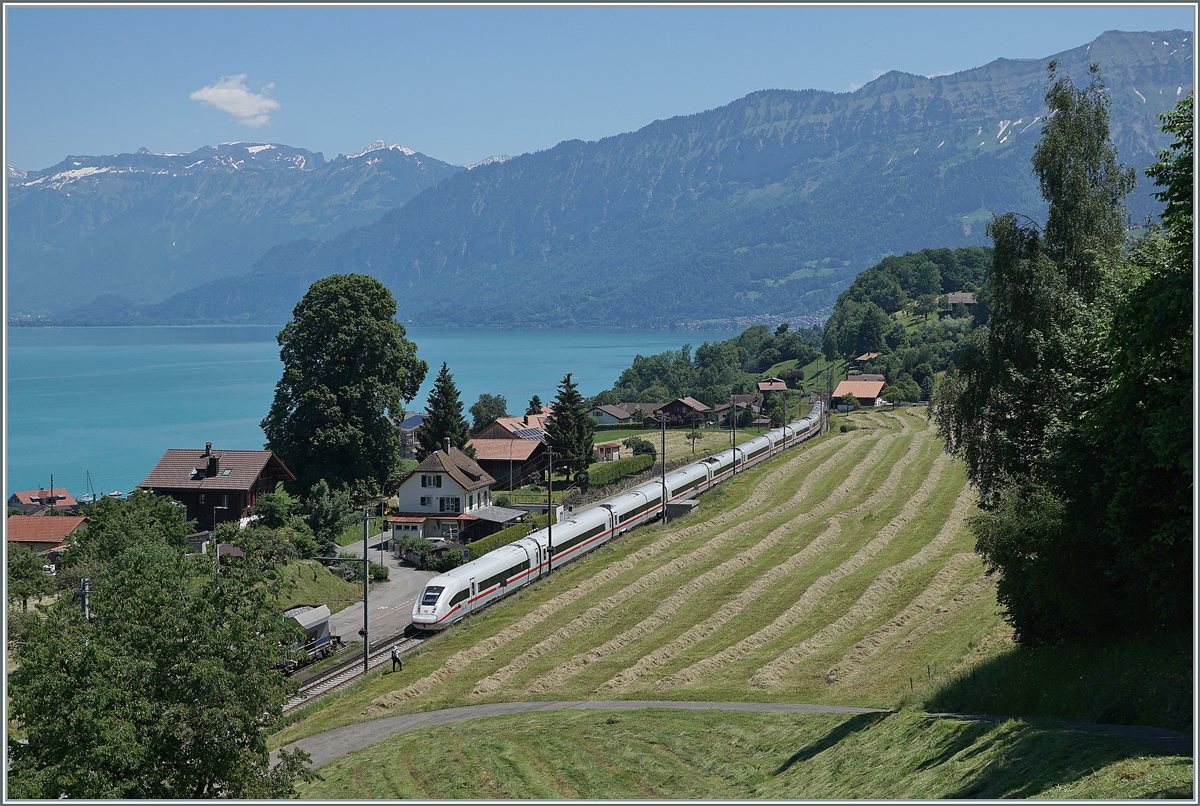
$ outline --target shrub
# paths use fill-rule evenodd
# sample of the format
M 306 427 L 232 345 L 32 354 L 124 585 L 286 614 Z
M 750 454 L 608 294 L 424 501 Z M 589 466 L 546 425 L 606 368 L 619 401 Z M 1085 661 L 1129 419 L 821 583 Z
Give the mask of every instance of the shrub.
M 489 552 L 527 536 L 531 530 L 530 524 L 516 524 L 491 535 L 468 544 L 471 558 L 475 559 Z
M 595 464 L 590 467 L 590 484 L 597 487 L 612 483 L 625 476 L 642 471 L 654 465 L 656 458 L 652 453 L 635 454 L 631 457 L 625 458 L 612 462 Z
M 633 456 L 650 455 L 652 464 L 657 457 L 657 453 L 653 444 L 647 440 L 637 436 L 626 439 L 622 441 L 623 446 L 632 452 Z M 593 480 L 593 484 L 600 485 L 601 483 Z
M 371 581 L 375 582 L 386 581 L 389 579 L 389 568 L 385 565 L 373 562 L 369 563 Z

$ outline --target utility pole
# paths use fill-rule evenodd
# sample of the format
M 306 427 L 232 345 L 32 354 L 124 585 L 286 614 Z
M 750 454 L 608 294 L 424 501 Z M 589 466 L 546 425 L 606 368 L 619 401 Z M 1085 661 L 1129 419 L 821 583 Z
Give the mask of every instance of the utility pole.
M 81 598 L 83 611 L 86 621 L 90 621 L 90 611 L 88 598 L 90 594 L 94 592 L 89 588 L 89 578 L 83 578 L 80 580 L 81 588 L 74 594 Z
M 736 475 L 737 458 L 736 437 L 736 426 L 737 414 L 735 396 L 731 394 L 731 414 L 733 454 L 733 464 L 732 475 Z
M 664 414 L 661 421 L 661 431 L 662 435 L 661 444 L 662 455 L 661 466 L 662 490 L 662 517 L 665 524 L 666 514 L 667 492 L 665 481 L 665 475 L 666 452 L 665 447 L 666 425 L 666 418 Z
M 548 497 L 547 520 L 547 575 L 551 574 L 552 568 L 553 549 L 552 536 L 553 506 L 552 492 L 553 462 L 554 453 L 552 447 L 547 443 L 548 466 L 547 477 Z
M 369 518 L 370 512 L 369 508 L 363 507 L 362 514 L 364 528 L 363 559 L 364 567 L 363 590 L 364 620 L 362 629 L 360 633 L 363 639 L 364 648 L 363 653 L 363 659 L 364 667 L 363 671 L 364 677 L 369 670 L 369 657 L 370 647 L 368 635 L 369 617 L 368 597 L 369 585 L 369 563 L 368 546 Z

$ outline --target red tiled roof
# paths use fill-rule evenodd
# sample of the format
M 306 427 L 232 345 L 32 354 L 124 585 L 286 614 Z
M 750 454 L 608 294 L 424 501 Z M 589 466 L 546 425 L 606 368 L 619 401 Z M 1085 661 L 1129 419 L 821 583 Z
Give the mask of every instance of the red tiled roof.
M 846 394 L 850 394 L 859 399 L 872 398 L 877 398 L 886 384 L 882 381 L 855 381 L 847 380 L 839 383 L 833 394 L 835 400 L 842 397 Z
M 605 404 L 593 407 L 593 410 L 599 410 L 608 414 L 620 420 L 625 420 L 630 418 L 630 412 L 618 406 Z
M 857 357 L 854 361 L 868 361 L 879 356 L 881 354 L 878 352 L 867 352 Z
M 471 439 L 467 444 L 475 450 L 477 461 L 497 461 L 502 460 L 525 461 L 544 447 L 544 443 L 537 440 L 483 439 Z
M 292 481 L 296 478 L 270 450 L 249 451 L 245 450 L 212 450 L 212 454 L 219 458 L 218 474 L 210 477 L 204 476 L 209 459 L 204 449 L 168 449 L 139 488 L 154 490 L 187 489 L 206 490 L 232 490 L 245 492 L 252 489 L 256 481 L 269 467 L 284 481 Z
M 422 515 L 401 515 L 397 516 L 392 516 L 387 519 L 389 523 L 422 523 L 426 520 L 428 516 Z
M 67 516 L 47 517 L 12 515 L 7 518 L 7 541 L 12 542 L 63 543 L 67 537 L 88 521 L 87 516 Z
M 786 382 L 778 378 L 767 378 L 757 383 L 757 389 L 762 392 L 767 392 L 784 391 L 787 389 Z
M 55 488 L 51 490 L 42 488 L 38 490 L 14 492 L 9 499 L 9 504 L 15 506 L 23 505 L 27 506 L 50 503 L 44 500 L 52 494 L 63 497 L 55 501 L 55 506 L 64 508 L 77 506 L 77 501 L 63 488 Z M 13 498 L 18 499 L 15 504 Z

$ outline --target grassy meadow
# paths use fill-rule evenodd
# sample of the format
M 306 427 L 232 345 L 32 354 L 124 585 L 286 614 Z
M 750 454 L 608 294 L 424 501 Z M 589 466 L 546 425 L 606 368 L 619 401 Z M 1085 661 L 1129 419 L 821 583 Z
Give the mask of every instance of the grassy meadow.
M 394 715 L 481 703 L 541 700 L 647 700 L 801 702 L 902 709 L 882 717 L 675 711 L 559 712 L 456 723 L 397 736 L 321 768 L 326 781 L 303 788 L 303 797 L 664 797 L 717 798 L 1004 796 L 1094 797 L 1096 792 L 1173 792 L 1191 777 L 1192 761 L 1146 755 L 1138 746 L 1110 739 L 1079 741 L 1043 724 L 966 722 L 932 717 L 920 710 L 956 685 L 969 706 L 972 675 L 1016 651 L 964 521 L 974 508 L 961 466 L 944 455 L 922 408 L 853 413 L 854 430 L 840 433 L 838 416 L 830 434 L 784 454 L 703 496 L 696 512 L 679 520 L 638 529 L 431 640 L 406 658 L 403 673 L 374 674 L 326 704 L 317 703 L 273 737 L 277 747 L 333 728 Z M 1055 758 L 1044 771 L 1038 756 Z

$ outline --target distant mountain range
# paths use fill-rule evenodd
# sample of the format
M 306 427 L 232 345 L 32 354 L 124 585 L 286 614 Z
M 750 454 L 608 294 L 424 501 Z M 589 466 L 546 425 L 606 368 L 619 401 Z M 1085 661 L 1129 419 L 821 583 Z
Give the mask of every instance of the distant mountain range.
M 402 318 L 425 324 L 648 326 L 767 313 L 794 316 L 829 307 L 856 274 L 889 253 L 986 243 L 983 226 L 992 211 L 1045 212 L 1028 162 L 1041 131 L 1047 62 L 1053 58 L 1082 84 L 1088 62 L 1099 62 L 1112 102 L 1112 131 L 1123 161 L 1142 171 L 1168 141 L 1156 131 L 1157 117 L 1193 87 L 1190 31 L 1107 33 L 1084 46 L 1043 59 L 1000 60 L 972 70 L 934 78 L 891 72 L 853 92 L 764 90 L 707 112 L 655 122 L 637 131 L 590 142 L 567 141 L 547 150 L 461 169 L 393 146 L 324 163 L 318 154 L 283 146 L 231 144 L 185 156 L 145 154 L 69 159 L 53 169 L 10 179 L 10 313 L 56 311 L 56 318 L 84 322 L 285 321 L 311 281 L 334 272 L 359 271 L 377 276 L 394 291 Z M 63 287 L 91 274 L 107 295 L 81 305 L 82 298 L 66 299 Z M 1128 204 L 1134 223 L 1158 211 L 1147 179 Z M 201 156 L 213 166 L 200 176 L 182 174 Z M 117 169 L 132 163 L 164 165 L 175 162 L 126 176 Z M 86 201 L 77 187 L 90 180 L 96 184 Z
M 143 148 L 136 153 L 105 156 L 70 156 L 52 168 L 26 173 L 8 166 L 9 310 L 30 312 L 67 310 L 103 293 L 127 297 L 126 304 L 158 302 L 168 296 L 215 279 L 246 273 L 269 248 L 301 238 L 323 239 L 369 223 L 447 177 L 464 170 L 403 147 L 377 141 L 361 153 L 326 161 L 322 154 L 280 144 L 227 143 L 186 154 L 154 154 Z

